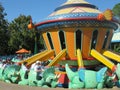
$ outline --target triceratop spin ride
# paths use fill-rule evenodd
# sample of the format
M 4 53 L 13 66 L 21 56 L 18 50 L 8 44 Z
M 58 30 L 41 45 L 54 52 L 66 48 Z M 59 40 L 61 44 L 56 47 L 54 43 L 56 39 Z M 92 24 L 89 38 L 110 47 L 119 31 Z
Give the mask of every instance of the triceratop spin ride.
M 44 73 L 44 77 L 40 80 L 36 80 L 35 76 L 32 76 L 31 71 L 30 71 L 28 80 L 29 82 L 32 78 L 31 83 L 38 84 L 35 86 L 43 86 L 45 82 L 46 83 L 49 83 L 51 87 L 57 87 L 55 86 L 63 87 L 76 88 L 74 89 L 85 88 L 111 88 L 116 85 L 116 86 L 120 87 L 120 56 L 117 54 L 109 50 L 109 46 L 114 32 L 118 27 L 118 20 L 114 17 L 113 16 L 112 11 L 109 9 L 103 12 L 99 11 L 99 10 L 96 6 L 89 3 L 84 0 L 67 0 L 67 2 L 66 2 L 54 10 L 54 12 L 37 24 L 33 24 L 31 20 L 30 24 L 28 26 L 29 29 L 35 28 L 42 34 L 45 44 L 46 50 L 35 55 L 27 59 L 20 62 L 18 63 L 23 64 L 21 63 L 26 62 L 29 67 L 30 65 L 38 60 L 42 62 L 46 61 L 50 59 L 51 61 L 47 66 L 50 74 L 47 74 L 47 72 L 42 72 Z M 21 73 L 20 75 L 21 79 L 18 83 L 23 85 L 28 83 L 27 79 L 25 83 L 22 82 L 26 79 L 24 78 Z M 61 76 L 54 78 L 53 77 L 57 75 L 56 74 Z M 53 66 L 57 69 L 51 70 Z

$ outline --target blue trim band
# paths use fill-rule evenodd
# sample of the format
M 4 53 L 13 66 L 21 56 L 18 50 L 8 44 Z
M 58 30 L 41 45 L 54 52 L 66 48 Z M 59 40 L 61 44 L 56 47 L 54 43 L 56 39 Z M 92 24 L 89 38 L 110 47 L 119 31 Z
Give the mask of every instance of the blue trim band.
M 85 13 L 73 13 L 67 14 L 63 14 L 52 16 L 50 16 L 46 18 L 41 21 L 42 22 L 50 20 L 55 20 L 60 19 L 63 18 L 61 19 L 68 18 L 82 18 L 87 17 L 85 18 L 89 17 L 87 18 L 93 18 L 97 17 L 99 13 L 87 13 L 83 12 Z
M 39 26 L 37 26 L 37 29 L 42 31 L 42 30 L 54 28 L 61 28 L 66 27 L 64 28 L 71 27 L 87 27 L 102 28 L 108 28 L 115 29 L 116 30 L 118 26 L 114 23 L 109 21 L 105 21 L 103 22 L 96 20 L 74 20 L 72 21 L 61 21 L 49 23 L 43 24 Z

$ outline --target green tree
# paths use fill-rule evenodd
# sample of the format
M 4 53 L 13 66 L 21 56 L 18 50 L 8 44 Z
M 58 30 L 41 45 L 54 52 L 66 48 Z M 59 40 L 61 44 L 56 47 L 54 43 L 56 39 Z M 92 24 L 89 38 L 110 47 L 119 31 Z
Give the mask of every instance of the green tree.
M 7 15 L 4 11 L 4 9 L 1 4 L 0 2 L 0 55 L 4 55 L 7 54 L 8 41 L 9 39 L 8 40 L 9 36 L 8 31 L 7 32 L 8 24 L 8 23 L 6 19 L 5 18 L 6 14 Z
M 120 3 L 119 3 L 115 5 L 112 10 L 114 15 L 114 16 L 118 17 L 119 21 L 120 19 Z
M 14 53 L 15 53 L 15 51 L 19 49 L 21 47 L 25 48 L 32 51 L 33 52 L 34 51 L 34 47 L 36 34 L 37 32 L 39 34 L 35 29 L 29 30 L 28 27 L 27 27 L 30 22 L 30 20 L 31 16 L 20 15 L 19 17 L 14 19 L 9 25 L 9 29 L 8 27 L 10 35 L 9 45 L 9 49 L 8 47 L 9 52 Z

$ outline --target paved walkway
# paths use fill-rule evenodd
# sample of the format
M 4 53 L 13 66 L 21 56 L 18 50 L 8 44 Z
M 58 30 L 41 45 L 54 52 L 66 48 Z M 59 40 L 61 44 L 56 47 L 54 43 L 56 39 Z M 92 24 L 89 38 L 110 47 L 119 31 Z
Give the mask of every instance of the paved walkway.
M 0 81 L 0 90 L 67 90 L 69 89 L 59 88 L 45 88 L 37 87 L 27 86 L 23 86 L 15 84 L 11 84 Z
M 23 86 L 15 84 L 11 84 L 0 81 L 0 90 L 74 90 L 72 89 L 57 88 L 45 88 L 37 87 L 27 86 Z M 108 89 L 101 89 L 104 90 L 120 90 L 120 88 L 114 87 L 115 88 L 110 89 L 112 88 Z M 76 90 L 87 90 L 85 89 L 73 89 Z M 87 89 L 90 90 L 97 90 L 95 89 Z

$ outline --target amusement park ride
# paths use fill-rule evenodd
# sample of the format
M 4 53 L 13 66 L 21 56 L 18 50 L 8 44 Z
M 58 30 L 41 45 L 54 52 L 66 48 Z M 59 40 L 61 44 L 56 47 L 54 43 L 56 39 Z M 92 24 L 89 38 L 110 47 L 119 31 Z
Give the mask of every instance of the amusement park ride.
M 113 32 L 119 27 L 117 26 L 118 22 L 117 19 L 114 18 L 111 10 L 107 9 L 107 10 L 103 12 L 99 11 L 99 10 L 96 6 L 89 3 L 84 0 L 67 0 L 67 2 L 56 8 L 53 13 L 49 15 L 49 16 L 39 23 L 34 25 L 33 26 L 32 21 L 28 26 L 29 29 L 36 28 L 40 31 L 43 37 L 45 43 L 46 49 L 46 50 L 35 55 L 27 59 L 20 62 L 19 63 L 27 62 L 27 65 L 30 65 L 37 61 L 37 60 L 42 61 L 46 61 L 50 59 L 51 59 L 51 62 L 47 65 L 48 67 L 48 72 L 43 73 L 45 77 L 47 77 L 46 73 L 50 73 L 50 71 L 58 75 L 59 73 L 60 77 L 58 79 L 59 83 L 58 84 L 57 79 L 54 83 L 56 82 L 58 86 L 62 86 L 64 87 L 68 86 L 70 88 L 98 88 L 111 87 L 115 85 L 119 86 L 120 88 L 120 55 L 117 54 L 109 50 L 108 50 L 113 34 Z M 52 66 L 59 68 L 58 70 L 53 70 Z M 40 83 L 38 86 L 42 86 Z

